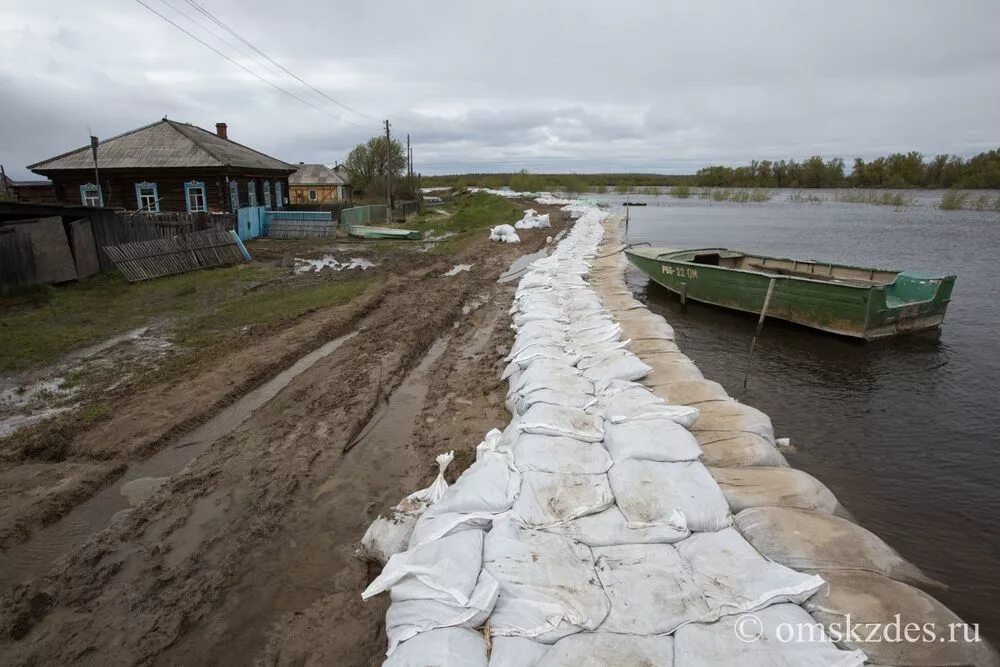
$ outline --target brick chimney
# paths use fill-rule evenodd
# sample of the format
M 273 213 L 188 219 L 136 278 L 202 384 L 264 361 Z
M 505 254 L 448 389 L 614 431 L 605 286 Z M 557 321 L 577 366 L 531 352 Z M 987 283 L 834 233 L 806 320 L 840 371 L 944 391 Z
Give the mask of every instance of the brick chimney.
M 227 128 L 227 123 L 216 123 L 216 132 L 219 137 L 223 139 L 228 139 Z

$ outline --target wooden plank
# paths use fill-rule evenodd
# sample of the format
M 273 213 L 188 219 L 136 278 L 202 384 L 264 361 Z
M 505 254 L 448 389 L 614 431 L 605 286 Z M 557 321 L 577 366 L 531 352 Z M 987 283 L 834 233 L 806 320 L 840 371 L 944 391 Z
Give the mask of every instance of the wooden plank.
M 245 261 L 240 249 L 228 231 L 209 229 L 178 236 L 137 241 L 104 247 L 104 250 L 129 282 L 135 282 L 217 266 L 229 265 Z

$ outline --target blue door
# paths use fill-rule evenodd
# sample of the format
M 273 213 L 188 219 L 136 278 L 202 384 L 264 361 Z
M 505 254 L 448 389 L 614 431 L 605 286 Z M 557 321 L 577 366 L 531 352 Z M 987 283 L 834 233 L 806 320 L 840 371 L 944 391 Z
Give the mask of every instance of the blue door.
M 264 224 L 266 215 L 264 206 L 256 206 L 254 207 L 246 207 L 238 209 L 237 214 L 237 233 L 240 239 L 244 241 L 248 241 L 259 237 L 264 234 Z

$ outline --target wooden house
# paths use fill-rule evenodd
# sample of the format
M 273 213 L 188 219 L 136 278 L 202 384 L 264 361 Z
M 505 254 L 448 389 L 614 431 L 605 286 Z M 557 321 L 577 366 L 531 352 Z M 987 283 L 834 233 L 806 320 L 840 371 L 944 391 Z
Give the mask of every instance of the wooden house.
M 93 149 L 87 146 L 29 166 L 32 171 L 51 179 L 57 200 L 63 203 L 110 207 L 157 212 L 231 212 L 241 207 L 254 206 L 281 208 L 288 204 L 288 176 L 296 170 L 293 166 L 228 139 L 226 123 L 218 123 L 214 133 L 192 125 L 165 119 L 98 143 L 96 150 L 96 175 Z
M 17 181 L 11 179 L 4 174 L 0 173 L 0 199 L 28 203 L 38 203 L 49 204 L 57 202 L 52 182 L 47 180 Z
M 317 205 L 350 203 L 351 195 L 349 181 L 335 170 L 321 164 L 307 164 L 300 162 L 297 171 L 289 177 L 289 184 L 292 204 L 315 204 Z

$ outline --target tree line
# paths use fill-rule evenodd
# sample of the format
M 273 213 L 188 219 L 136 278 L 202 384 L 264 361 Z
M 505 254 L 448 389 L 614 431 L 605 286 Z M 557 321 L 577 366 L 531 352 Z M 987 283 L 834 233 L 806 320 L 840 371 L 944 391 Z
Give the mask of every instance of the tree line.
M 867 161 L 856 157 L 849 172 L 842 158 L 824 159 L 817 155 L 800 162 L 791 159 L 787 161 L 753 160 L 749 165 L 736 167 L 712 166 L 701 169 L 694 175 L 695 184 L 708 187 L 761 187 L 828 188 L 854 187 L 861 188 L 940 188 L 993 189 L 1000 188 L 1000 150 L 991 150 L 967 159 L 954 155 L 942 154 L 928 160 L 919 152 L 897 153 Z

